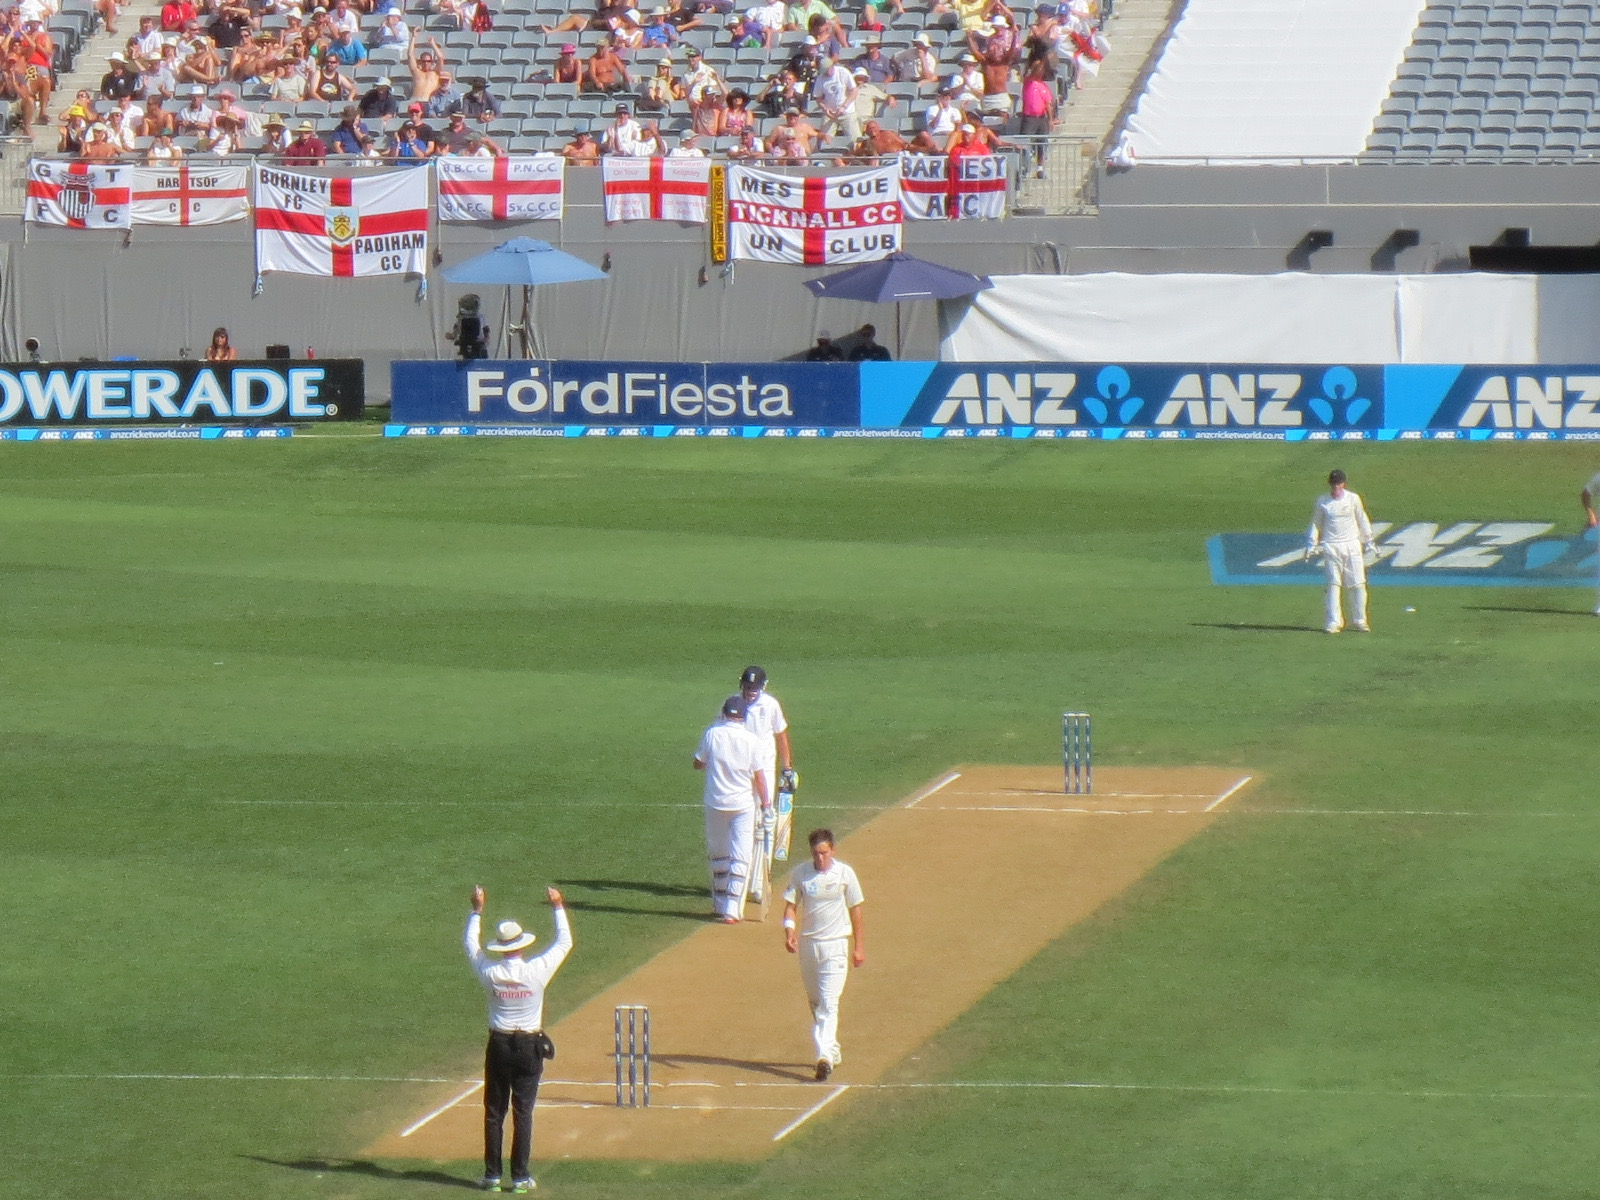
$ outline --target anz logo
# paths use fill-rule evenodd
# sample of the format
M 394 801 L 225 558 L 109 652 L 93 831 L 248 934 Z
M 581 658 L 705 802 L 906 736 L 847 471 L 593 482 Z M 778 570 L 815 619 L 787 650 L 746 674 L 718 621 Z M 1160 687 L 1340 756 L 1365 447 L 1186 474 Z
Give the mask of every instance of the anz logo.
M 1092 386 L 1079 393 L 1079 374 L 1071 371 L 971 371 L 956 375 L 932 414 L 931 425 L 1000 426 L 1148 426 L 1196 428 L 1299 428 L 1311 425 L 1338 427 L 1355 425 L 1374 408 L 1372 399 L 1361 396 L 1357 374 L 1345 366 L 1324 370 L 1317 387 L 1306 388 L 1304 375 L 1296 372 L 1186 372 L 1170 385 L 1164 379 L 1154 399 L 1142 395 L 1129 371 L 1114 365 L 1102 367 L 1093 377 Z M 1150 384 L 1158 372 L 1141 372 Z

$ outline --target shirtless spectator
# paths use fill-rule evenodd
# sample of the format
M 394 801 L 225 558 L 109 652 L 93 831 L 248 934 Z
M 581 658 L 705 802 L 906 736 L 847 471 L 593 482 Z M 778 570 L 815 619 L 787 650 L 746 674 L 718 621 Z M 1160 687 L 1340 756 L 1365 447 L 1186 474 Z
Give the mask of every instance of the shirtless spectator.
M 189 51 L 183 58 L 177 70 L 177 77 L 180 83 L 196 84 L 209 87 L 221 81 L 223 74 L 222 64 L 214 48 L 204 36 L 196 36 L 189 44 Z
M 573 140 L 562 148 L 561 155 L 569 164 L 577 166 L 596 166 L 600 156 L 600 149 L 588 130 L 578 130 L 575 134 Z
M 429 37 L 429 48 L 418 52 L 414 40 L 407 53 L 407 61 L 412 77 L 412 90 L 411 97 L 412 101 L 428 102 L 439 86 L 439 75 L 446 65 L 444 55 L 435 38 Z
M 616 51 L 611 39 L 606 38 L 587 62 L 585 90 L 609 93 L 630 90 L 634 87 L 634 81 L 625 64 Z
M 548 82 L 560 84 L 581 84 L 584 77 L 584 66 L 577 56 L 577 46 L 571 42 L 561 45 L 557 58 L 548 73 Z M 530 78 L 538 82 L 538 75 L 547 73 L 541 72 Z
M 36 124 L 48 124 L 48 120 L 42 120 L 38 106 L 29 85 L 27 67 L 19 53 L 13 52 L 6 55 L 3 66 L 0 70 L 0 98 L 8 102 L 14 102 L 18 105 L 21 119 L 21 131 L 25 132 Z
M 774 131 L 767 141 L 767 150 L 775 155 L 783 142 L 792 142 L 800 148 L 802 158 L 810 156 L 821 139 L 821 133 L 807 121 L 797 108 L 790 107 L 783 115 L 782 122 Z M 787 134 L 786 138 L 780 139 L 780 134 Z
M 998 58 L 986 58 L 980 65 L 984 81 L 980 105 L 980 111 L 985 119 L 1004 123 L 1009 121 L 1014 109 L 1014 101 L 1010 91 L 1014 69 L 1011 57 Z
M 619 16 L 625 16 L 633 6 L 621 0 L 608 0 L 598 6 L 593 14 L 587 16 L 579 13 L 571 13 L 553 25 L 540 25 L 541 30 L 547 35 L 562 32 L 578 32 L 586 29 L 598 31 L 610 29 L 610 19 Z
M 177 128 L 175 117 L 173 113 L 165 109 L 163 98 L 158 95 L 146 98 L 144 114 L 140 127 L 141 136 L 154 138 L 164 134 L 175 135 Z
M 803 163 L 809 158 L 809 152 L 807 148 L 795 134 L 793 130 L 785 126 L 780 126 L 768 141 L 767 155 L 773 163 Z
M 95 125 L 90 131 L 88 141 L 82 148 L 81 155 L 85 160 L 104 161 L 114 160 L 120 152 L 110 139 L 110 131 L 107 125 Z
M 883 129 L 878 120 L 867 120 L 864 126 L 862 134 L 851 150 L 856 159 L 876 164 L 882 160 L 910 149 L 910 144 L 897 132 Z

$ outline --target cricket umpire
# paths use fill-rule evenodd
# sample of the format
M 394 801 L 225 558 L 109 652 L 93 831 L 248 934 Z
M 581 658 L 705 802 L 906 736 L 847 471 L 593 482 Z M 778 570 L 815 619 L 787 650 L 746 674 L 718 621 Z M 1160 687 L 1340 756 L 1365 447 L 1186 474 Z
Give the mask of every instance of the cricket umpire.
M 693 768 L 706 774 L 703 795 L 707 853 L 711 869 L 714 915 L 724 924 L 737 924 L 742 918 L 752 863 L 756 806 L 769 811 L 771 802 L 758 739 L 745 728 L 746 703 L 737 693 L 726 698 L 722 706 L 720 720 L 705 730 L 694 754 Z
M 545 1059 L 554 1056 L 554 1046 L 543 1030 L 544 990 L 572 949 L 573 939 L 561 892 L 552 887 L 546 890 L 554 915 L 556 939 L 548 949 L 531 959 L 522 954 L 537 938 L 512 919 L 499 922 L 496 941 L 480 946 L 480 922 L 486 899 L 485 888 L 475 885 L 463 939 L 464 950 L 475 974 L 487 991 L 490 1031 L 486 1050 L 484 1106 L 485 1173 L 478 1186 L 486 1191 L 500 1187 L 504 1122 L 509 1104 L 513 1120 L 511 1193 L 527 1193 L 536 1186 L 530 1172 L 533 1109 Z

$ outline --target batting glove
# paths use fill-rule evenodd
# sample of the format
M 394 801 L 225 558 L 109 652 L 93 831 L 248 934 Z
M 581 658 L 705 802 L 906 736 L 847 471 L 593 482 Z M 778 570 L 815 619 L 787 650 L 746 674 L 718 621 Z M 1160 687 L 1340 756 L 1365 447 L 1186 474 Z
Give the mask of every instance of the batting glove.
M 1364 547 L 1364 552 L 1369 555 L 1376 555 L 1378 551 L 1375 541 L 1368 541 Z
M 798 773 L 791 768 L 785 768 L 780 772 L 779 783 L 780 789 L 793 792 L 798 790 L 799 780 Z

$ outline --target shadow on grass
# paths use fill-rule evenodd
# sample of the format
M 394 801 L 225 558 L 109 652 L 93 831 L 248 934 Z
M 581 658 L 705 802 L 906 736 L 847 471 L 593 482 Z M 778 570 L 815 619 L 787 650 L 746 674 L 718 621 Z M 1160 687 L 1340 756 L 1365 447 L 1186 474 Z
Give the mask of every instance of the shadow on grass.
M 478 1191 L 475 1181 L 429 1169 L 400 1169 L 388 1168 L 367 1160 L 321 1159 L 277 1160 L 255 1155 L 244 1155 L 245 1158 L 261 1163 L 310 1173 L 356 1175 L 403 1182 L 429 1183 Z
M 1595 614 L 1589 609 L 1548 608 L 1542 607 L 1499 605 L 1475 605 L 1463 607 L 1470 611 L 1585 617 L 1593 619 Z
M 1318 626 L 1241 623 L 1225 623 L 1215 622 L 1209 623 L 1195 622 L 1192 627 L 1209 628 L 1240 632 L 1267 632 L 1312 633 L 1320 634 L 1324 631 Z
M 709 911 L 654 909 L 612 904 L 598 903 L 568 898 L 564 901 L 567 908 L 575 911 L 595 913 L 611 913 L 627 915 L 660 917 L 706 923 L 715 919 Z
M 663 884 L 641 881 L 582 879 L 565 879 L 556 881 L 557 886 L 562 888 L 575 887 L 598 891 L 621 890 L 663 897 L 700 896 L 706 893 L 705 887 Z
M 730 1067 L 750 1071 L 790 1081 L 814 1082 L 814 1063 L 765 1062 L 707 1055 L 682 1054 L 678 1055 L 652 1054 L 652 1063 L 674 1066 L 703 1065 Z

